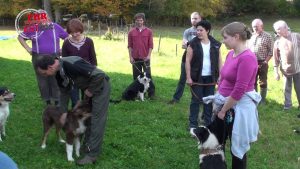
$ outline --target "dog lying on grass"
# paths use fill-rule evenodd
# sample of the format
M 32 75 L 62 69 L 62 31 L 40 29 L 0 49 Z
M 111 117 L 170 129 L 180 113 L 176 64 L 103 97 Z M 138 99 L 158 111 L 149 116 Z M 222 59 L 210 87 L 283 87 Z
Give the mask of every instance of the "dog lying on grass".
M 13 99 L 14 99 L 16 95 L 14 93 L 10 92 L 8 88 L 4 87 L 0 87 L 0 141 L 2 141 L 2 136 L 6 137 L 6 132 L 5 127 L 9 114 L 10 114 L 9 105 Z
M 91 103 L 88 102 L 90 101 L 82 101 L 77 104 L 72 110 L 67 113 L 61 112 L 59 108 L 54 106 L 49 106 L 44 110 L 43 117 L 44 134 L 41 146 L 43 149 L 46 148 L 46 142 L 49 132 L 53 125 L 55 125 L 57 134 L 60 142 L 64 143 L 65 141 L 66 143 L 66 147 L 67 157 L 68 161 L 74 161 L 73 154 L 73 146 L 75 143 L 75 153 L 78 158 L 80 155 L 80 140 L 81 136 L 85 131 L 87 126 L 86 125 L 86 121 L 91 115 Z M 62 128 L 66 135 L 66 141 L 63 140 L 60 134 Z

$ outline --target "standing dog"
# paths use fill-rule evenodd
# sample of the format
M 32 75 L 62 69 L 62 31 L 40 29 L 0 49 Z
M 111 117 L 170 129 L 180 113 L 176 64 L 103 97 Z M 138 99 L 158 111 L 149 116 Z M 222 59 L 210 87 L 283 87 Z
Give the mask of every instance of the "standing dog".
M 2 136 L 6 136 L 5 125 L 8 117 L 10 113 L 9 109 L 9 105 L 12 100 L 13 100 L 16 95 L 8 90 L 6 87 L 0 87 L 0 141 L 2 141 L 1 135 Z
M 67 157 L 68 161 L 74 161 L 73 154 L 73 144 L 75 144 L 75 152 L 77 157 L 81 156 L 80 155 L 80 140 L 81 136 L 85 131 L 87 127 L 86 125 L 86 121 L 91 115 L 91 103 L 88 101 L 82 101 L 75 106 L 72 111 L 68 111 L 68 113 L 61 112 L 58 107 L 50 106 L 47 107 L 44 112 L 43 115 L 44 134 L 41 147 L 46 149 L 46 143 L 47 137 L 52 126 L 55 125 L 56 127 L 57 134 L 60 142 L 65 142 L 61 137 L 60 134 L 60 130 L 63 129 L 66 135 L 66 146 Z
M 201 169 L 226 169 L 227 167 L 224 154 L 223 145 L 225 138 L 224 126 L 225 127 L 224 121 L 216 117 L 214 121 L 208 126 L 207 127 L 203 126 L 198 127 L 192 131 L 195 136 L 198 140 L 198 147 L 200 150 L 199 161 L 200 159 L 199 165 Z
M 144 72 L 140 74 L 135 81 L 130 84 L 123 93 L 122 95 L 122 99 L 127 100 L 135 100 L 137 96 L 142 101 L 144 101 L 144 96 L 148 89 L 150 85 L 151 78 L 150 78 L 148 73 Z

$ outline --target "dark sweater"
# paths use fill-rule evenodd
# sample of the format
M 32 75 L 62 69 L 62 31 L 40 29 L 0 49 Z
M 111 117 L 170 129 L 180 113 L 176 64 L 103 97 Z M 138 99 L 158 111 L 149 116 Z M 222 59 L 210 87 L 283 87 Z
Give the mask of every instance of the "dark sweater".
M 96 53 L 95 52 L 93 40 L 87 37 L 86 36 L 85 42 L 79 49 L 71 44 L 69 39 L 66 39 L 63 44 L 62 49 L 62 57 L 73 56 L 78 56 L 82 58 L 93 65 L 97 65 Z

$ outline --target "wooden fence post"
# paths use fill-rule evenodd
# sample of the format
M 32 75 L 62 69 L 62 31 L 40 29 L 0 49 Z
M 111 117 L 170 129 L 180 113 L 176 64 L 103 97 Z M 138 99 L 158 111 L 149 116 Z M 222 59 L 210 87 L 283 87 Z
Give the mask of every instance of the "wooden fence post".
M 101 25 L 99 20 L 98 25 L 98 34 L 100 38 L 101 36 Z
M 158 53 L 160 49 L 161 38 L 161 35 L 159 35 L 159 40 L 158 49 Z

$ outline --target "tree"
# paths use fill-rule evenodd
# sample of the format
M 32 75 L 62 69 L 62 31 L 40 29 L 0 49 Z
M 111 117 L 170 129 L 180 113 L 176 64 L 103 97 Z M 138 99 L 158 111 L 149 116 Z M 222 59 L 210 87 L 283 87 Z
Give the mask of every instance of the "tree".
M 32 8 L 38 8 L 40 5 L 39 0 L 0 0 L 0 17 L 16 17 L 16 15 L 20 12 L 25 9 Z
M 53 21 L 53 18 L 51 5 L 50 0 L 42 0 L 44 9 L 47 13 L 47 14 L 51 21 Z

